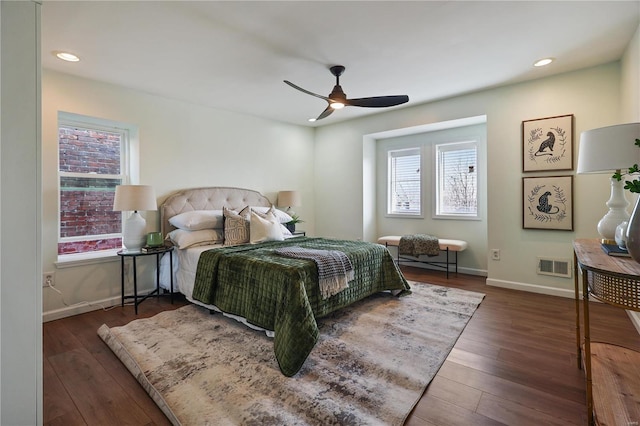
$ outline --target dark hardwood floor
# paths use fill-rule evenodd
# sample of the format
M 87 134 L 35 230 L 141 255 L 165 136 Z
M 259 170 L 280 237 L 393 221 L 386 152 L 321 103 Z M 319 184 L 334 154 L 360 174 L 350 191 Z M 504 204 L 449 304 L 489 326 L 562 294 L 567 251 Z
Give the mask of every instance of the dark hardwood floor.
M 406 425 L 586 425 L 585 390 L 583 371 L 578 369 L 575 339 L 575 307 L 574 300 L 486 286 L 484 278 L 459 274 L 446 279 L 443 272 L 402 267 L 407 279 L 481 292 L 486 296 L 438 373 L 408 419 Z M 151 316 L 161 311 L 180 307 L 187 302 L 179 301 L 171 305 L 168 298 L 146 300 L 139 308 L 139 316 L 134 315 L 132 306 L 118 307 L 108 311 L 97 311 L 44 324 L 44 425 L 165 425 L 169 422 L 142 388 L 95 333 L 102 323 L 112 326 L 123 325 L 136 318 Z M 640 337 L 624 310 L 591 302 L 592 340 L 618 344 L 640 351 Z

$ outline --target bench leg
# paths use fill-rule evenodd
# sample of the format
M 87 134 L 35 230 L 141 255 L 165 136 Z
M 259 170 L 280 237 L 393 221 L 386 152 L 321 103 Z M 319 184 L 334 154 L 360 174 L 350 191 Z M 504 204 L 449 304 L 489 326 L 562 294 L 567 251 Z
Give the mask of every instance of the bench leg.
M 446 278 L 449 279 L 449 249 L 447 246 L 446 253 Z
M 458 270 L 458 253 L 456 250 L 455 255 L 455 270 L 457 276 Z

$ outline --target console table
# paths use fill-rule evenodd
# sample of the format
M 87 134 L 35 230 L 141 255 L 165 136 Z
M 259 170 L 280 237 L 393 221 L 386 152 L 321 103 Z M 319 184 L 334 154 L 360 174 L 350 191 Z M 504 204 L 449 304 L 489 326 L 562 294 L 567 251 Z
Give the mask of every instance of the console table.
M 627 348 L 605 343 L 591 342 L 589 310 L 589 300 L 590 296 L 605 303 L 627 310 L 640 311 L 640 264 L 630 258 L 608 256 L 602 249 L 599 240 L 591 239 L 578 239 L 573 242 L 574 252 L 574 273 L 576 321 L 576 338 L 579 369 L 584 362 L 586 381 L 586 399 L 588 424 L 619 425 L 637 425 L 640 420 L 640 353 Z M 581 346 L 581 330 L 579 299 L 580 288 L 579 275 L 581 275 L 584 325 L 584 355 Z

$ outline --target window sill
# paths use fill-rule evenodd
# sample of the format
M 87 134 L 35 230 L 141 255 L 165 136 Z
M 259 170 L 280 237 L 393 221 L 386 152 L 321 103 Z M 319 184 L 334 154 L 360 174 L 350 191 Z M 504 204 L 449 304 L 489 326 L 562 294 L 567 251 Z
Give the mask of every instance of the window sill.
M 433 218 L 432 219 L 452 220 L 473 221 L 478 221 L 482 220 L 479 216 L 475 216 L 453 215 L 435 215 L 431 217 Z
M 58 256 L 58 260 L 55 263 L 56 268 L 60 269 L 101 263 L 114 262 L 118 261 L 117 253 L 118 249 L 110 250 L 88 253 L 71 254 Z
M 407 214 L 392 213 L 388 213 L 384 215 L 386 216 L 385 217 L 389 218 L 393 218 L 414 219 L 424 219 L 424 215 L 420 214 L 411 214 L 407 213 Z

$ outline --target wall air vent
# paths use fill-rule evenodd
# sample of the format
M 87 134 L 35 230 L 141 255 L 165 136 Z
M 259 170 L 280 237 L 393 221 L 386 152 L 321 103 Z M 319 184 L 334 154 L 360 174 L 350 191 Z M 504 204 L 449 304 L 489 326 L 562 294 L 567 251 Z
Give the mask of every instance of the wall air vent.
M 572 277 L 572 273 L 571 262 L 569 259 L 560 259 L 546 258 L 538 257 L 537 272 L 538 274 L 555 276 L 559 277 L 570 278 Z

